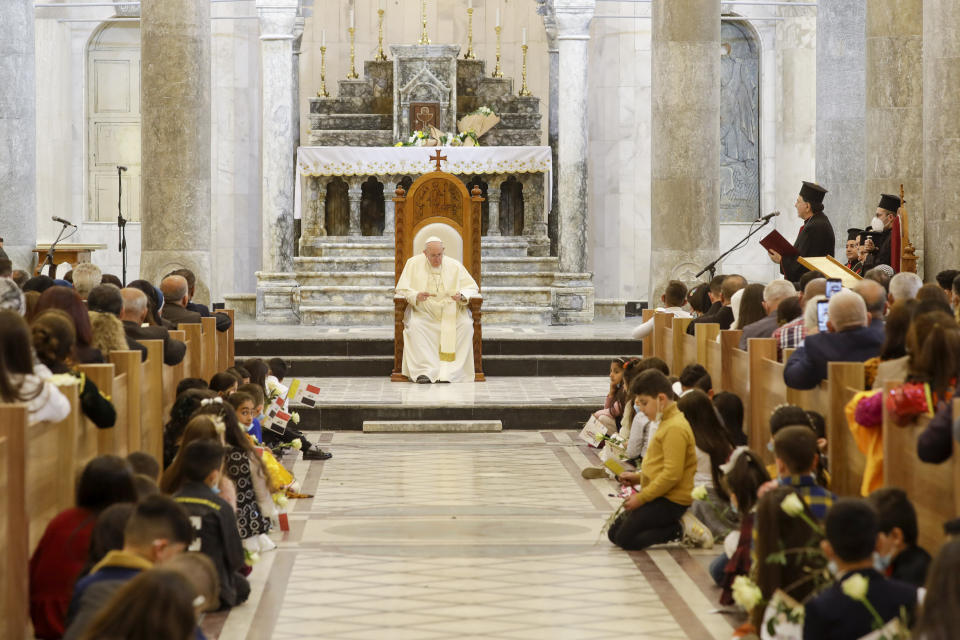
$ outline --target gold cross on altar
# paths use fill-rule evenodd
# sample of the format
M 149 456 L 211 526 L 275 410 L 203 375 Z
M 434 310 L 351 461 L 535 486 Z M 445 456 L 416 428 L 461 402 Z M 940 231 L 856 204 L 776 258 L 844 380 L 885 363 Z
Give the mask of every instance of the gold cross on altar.
M 441 161 L 446 161 L 447 157 L 441 155 L 440 149 L 436 149 L 436 156 L 430 156 L 429 159 L 431 161 L 436 162 L 436 170 L 441 172 L 441 167 L 440 165 Z

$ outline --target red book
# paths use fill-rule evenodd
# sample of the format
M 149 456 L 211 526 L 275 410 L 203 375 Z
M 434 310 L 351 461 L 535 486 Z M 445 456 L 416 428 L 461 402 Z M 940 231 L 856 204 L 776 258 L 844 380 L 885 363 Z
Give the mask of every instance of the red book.
M 777 231 L 774 230 L 759 241 L 760 245 L 766 249 L 774 251 L 785 257 L 791 257 L 798 256 L 799 252 L 794 248 L 792 244 Z

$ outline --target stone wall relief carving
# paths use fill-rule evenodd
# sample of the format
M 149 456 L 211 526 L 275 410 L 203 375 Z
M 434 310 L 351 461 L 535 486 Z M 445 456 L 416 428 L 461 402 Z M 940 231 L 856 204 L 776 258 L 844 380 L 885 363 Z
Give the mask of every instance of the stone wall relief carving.
M 733 21 L 724 21 L 721 26 L 720 185 L 721 193 L 720 222 L 746 222 L 756 219 L 760 213 L 760 178 L 759 50 L 757 38 L 746 24 Z
M 448 120 L 452 93 L 450 87 L 436 76 L 429 68 L 424 61 L 409 82 L 399 89 L 401 128 L 400 134 L 402 138 L 409 136 L 412 131 L 419 129 L 418 123 L 426 125 L 426 119 L 432 115 L 432 125 L 443 131 L 449 128 Z

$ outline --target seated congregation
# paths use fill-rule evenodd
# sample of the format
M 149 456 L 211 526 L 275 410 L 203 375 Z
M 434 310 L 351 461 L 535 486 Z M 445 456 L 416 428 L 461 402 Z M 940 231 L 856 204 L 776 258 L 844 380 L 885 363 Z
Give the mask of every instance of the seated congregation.
M 719 276 L 689 292 L 681 281 L 667 283 L 661 309 L 646 311 L 633 336 L 643 340 L 643 358 L 621 357 L 610 363 L 610 388 L 604 407 L 590 417 L 580 436 L 596 449 L 603 466 L 583 469 L 584 478 L 615 479 L 624 501 L 604 526 L 610 542 L 628 551 L 673 542 L 717 551 L 708 571 L 719 588 L 718 601 L 742 617 L 733 637 L 829 639 L 953 637 L 960 569 L 960 535 L 956 490 L 960 467 L 953 454 L 955 399 L 960 365 L 960 271 L 945 272 L 925 286 L 916 274 L 873 269 L 852 290 L 844 288 L 827 298 L 825 278 L 812 271 L 802 276 L 800 292 L 787 280 L 752 285 L 739 275 Z
M 285 527 L 287 500 L 308 497 L 282 461 L 302 453 L 303 459 L 322 460 L 332 457 L 309 441 L 295 426 L 298 416 L 273 409 L 288 410 L 287 364 L 281 359 L 232 361 L 232 312 L 214 312 L 192 302 L 194 275 L 184 269 L 164 277 L 158 286 L 140 279 L 121 289 L 116 278 L 89 264 L 78 264 L 66 281 L 39 276 L 16 282 L 9 272 L 0 276 L 0 390 L 3 406 L 23 405 L 21 424 L 5 423 L 0 438 L 3 460 L 11 461 L 10 444 L 21 437 L 29 453 L 41 431 L 76 440 L 71 445 L 78 474 L 72 502 L 61 500 L 57 509 L 44 518 L 46 505 L 58 505 L 57 497 L 44 494 L 44 505 L 28 503 L 21 514 L 30 554 L 21 561 L 29 577 L 22 620 L 6 620 L 4 630 L 25 629 L 28 614 L 35 638 L 203 638 L 200 624 L 205 612 L 225 610 L 244 603 L 251 592 L 247 577 L 261 554 L 277 547 L 267 534 Z M 128 353 L 139 366 L 152 357 L 161 374 L 156 389 L 114 385 L 112 394 L 95 384 L 96 366 L 110 368 L 117 353 Z M 28 492 L 52 472 L 41 456 L 30 456 L 4 471 L 3 486 L 17 486 L 12 475 L 18 468 Z M 142 392 L 145 403 L 148 394 L 157 393 L 156 433 L 148 432 L 146 419 L 129 420 L 128 398 Z M 121 379 L 147 381 L 146 369 L 134 379 L 128 370 Z M 190 330 L 190 325 L 203 322 L 209 333 Z M 79 424 L 88 424 L 93 438 L 85 439 Z M 10 545 L 13 522 L 3 538 Z

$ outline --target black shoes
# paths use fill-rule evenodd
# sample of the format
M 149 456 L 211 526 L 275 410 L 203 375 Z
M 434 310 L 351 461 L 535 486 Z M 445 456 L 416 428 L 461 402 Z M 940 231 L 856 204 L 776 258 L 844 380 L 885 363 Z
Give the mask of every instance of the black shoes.
M 332 453 L 324 451 L 320 448 L 312 447 L 309 449 L 302 451 L 304 461 L 305 460 L 326 460 L 332 458 Z
M 422 375 L 417 378 L 416 382 L 420 384 L 430 384 L 431 380 L 426 376 Z

